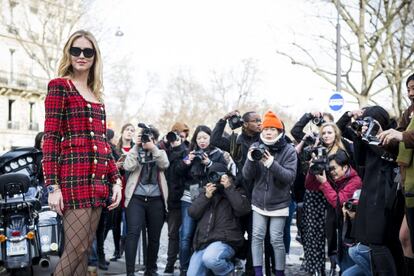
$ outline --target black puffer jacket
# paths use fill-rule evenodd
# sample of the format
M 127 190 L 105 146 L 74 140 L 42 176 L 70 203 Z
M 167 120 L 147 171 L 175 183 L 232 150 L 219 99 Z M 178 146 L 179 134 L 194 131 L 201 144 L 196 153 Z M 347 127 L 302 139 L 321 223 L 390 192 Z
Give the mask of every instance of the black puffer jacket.
M 239 217 L 243 216 L 249 213 L 251 209 L 250 202 L 242 189 L 233 185 L 221 191 L 216 191 L 211 199 L 207 198 L 204 191 L 193 202 L 191 206 L 188 210 L 189 215 L 197 221 L 197 225 L 194 236 L 193 245 L 195 250 L 199 250 L 203 249 L 213 242 L 220 241 L 232 246 L 236 252 L 243 247 L 244 239 L 239 221 Z
M 168 209 L 181 209 L 181 198 L 183 194 L 184 188 L 184 177 L 177 173 L 177 169 L 187 154 L 187 147 L 184 143 L 179 146 L 171 148 L 167 152 L 170 164 L 166 172 L 166 176 L 168 187 L 169 196 L 168 197 Z

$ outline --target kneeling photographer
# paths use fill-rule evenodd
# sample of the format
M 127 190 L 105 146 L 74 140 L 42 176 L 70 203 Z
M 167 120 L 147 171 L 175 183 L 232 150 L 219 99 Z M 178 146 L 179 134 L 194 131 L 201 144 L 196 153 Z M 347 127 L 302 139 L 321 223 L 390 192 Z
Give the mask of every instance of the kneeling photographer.
M 127 181 L 125 192 L 125 202 L 127 225 L 127 229 L 126 246 L 125 250 L 127 275 L 134 275 L 138 241 L 143 228 L 145 227 L 148 239 L 147 248 L 143 249 L 148 252 L 145 264 L 145 275 L 156 275 L 157 267 L 157 259 L 160 241 L 161 230 L 164 222 L 167 205 L 168 191 L 167 183 L 164 174 L 169 165 L 168 157 L 165 151 L 157 148 L 156 143 L 159 136 L 158 130 L 151 126 L 140 123 L 137 137 L 136 144 L 128 153 L 123 166 L 125 170 L 131 172 Z
M 249 213 L 251 209 L 250 202 L 247 197 L 243 188 L 234 186 L 234 178 L 228 171 L 226 165 L 219 163 L 215 163 L 209 168 L 208 179 L 209 183 L 204 187 L 205 192 L 200 194 L 193 202 L 191 206 L 188 210 L 189 214 L 197 223 L 193 241 L 194 253 L 192 254 L 187 275 L 209 275 L 207 270 L 211 270 L 215 275 L 227 275 L 234 270 L 234 265 L 232 259 L 243 246 L 244 239 L 239 220 L 240 217 Z
M 354 142 L 359 150 L 358 154 L 357 165 L 364 168 L 363 183 L 355 220 L 352 231 L 353 235 L 357 241 L 364 245 L 369 246 L 371 253 L 372 271 L 374 275 L 402 275 L 404 266 L 402 249 L 399 239 L 399 231 L 402 221 L 404 213 L 404 202 L 403 195 L 399 186 L 399 170 L 395 159 L 396 155 L 384 150 L 376 136 L 384 130 L 394 128 L 396 125 L 395 121 L 391 120 L 386 110 L 379 106 L 365 107 L 362 117 L 358 118 L 360 127 L 357 128 L 357 123 L 353 124 L 357 134 Z
M 306 178 L 305 187 L 309 190 L 318 190 L 322 192 L 328 203 L 327 210 L 327 222 L 333 222 L 332 225 L 327 225 L 327 231 L 331 231 L 338 232 L 338 245 L 337 243 L 338 261 L 342 272 L 353 264 L 349 262 L 348 252 L 342 241 L 342 237 L 343 217 L 341 208 L 343 204 L 348 202 L 352 197 L 355 191 L 361 188 L 362 182 L 356 171 L 350 166 L 350 159 L 347 153 L 343 150 L 339 150 L 334 154 L 329 156 L 316 156 L 312 163 L 311 161 L 309 172 Z

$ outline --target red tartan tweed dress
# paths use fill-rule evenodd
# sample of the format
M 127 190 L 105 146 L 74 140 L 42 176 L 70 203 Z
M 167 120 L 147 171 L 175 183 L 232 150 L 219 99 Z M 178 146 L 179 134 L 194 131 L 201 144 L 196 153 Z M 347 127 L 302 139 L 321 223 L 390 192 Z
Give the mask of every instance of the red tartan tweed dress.
M 45 120 L 43 154 L 43 168 L 45 185 L 59 185 L 62 193 L 65 209 L 73 209 L 106 206 L 110 185 L 115 184 L 119 174 L 112 156 L 110 147 L 106 139 L 106 121 L 104 105 L 100 103 L 88 102 L 81 95 L 70 80 L 62 78 L 58 78 L 50 81 L 48 85 L 48 91 L 45 101 Z

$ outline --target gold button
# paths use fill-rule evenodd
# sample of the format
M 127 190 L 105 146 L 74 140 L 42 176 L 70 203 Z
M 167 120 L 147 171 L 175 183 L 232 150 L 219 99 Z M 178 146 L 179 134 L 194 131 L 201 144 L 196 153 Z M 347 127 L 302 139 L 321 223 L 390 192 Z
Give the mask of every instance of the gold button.
M 102 179 L 105 179 L 105 175 L 102 175 Z
M 93 178 L 95 178 L 95 174 L 94 173 L 90 176 Z
M 106 135 L 105 134 L 101 135 L 104 137 L 102 138 L 106 138 Z
M 91 108 L 91 106 L 88 102 L 87 107 L 90 108 Z
M 89 117 L 89 122 L 92 123 L 93 119 L 92 117 Z
M 106 160 L 105 162 L 105 166 L 108 166 L 108 162 Z
M 97 146 L 95 144 L 93 147 L 94 152 L 95 151 L 97 151 Z
M 94 135 L 94 132 L 92 131 L 91 130 L 90 134 L 93 138 Z
M 102 122 L 103 126 L 105 123 L 105 121 L 103 119 Z
M 96 159 L 94 159 L 94 164 L 97 164 L 98 162 L 98 160 Z
M 64 137 L 62 137 L 61 140 L 62 143 L 64 141 Z
M 101 110 L 104 111 L 104 109 L 105 108 L 101 107 Z
M 105 148 L 105 152 L 109 151 L 108 150 L 106 146 Z

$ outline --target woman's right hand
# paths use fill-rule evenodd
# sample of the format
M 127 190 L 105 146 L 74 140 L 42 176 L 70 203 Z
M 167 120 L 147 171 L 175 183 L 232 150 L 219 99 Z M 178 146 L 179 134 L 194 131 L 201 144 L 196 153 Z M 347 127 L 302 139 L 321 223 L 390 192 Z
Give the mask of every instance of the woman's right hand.
M 63 212 L 64 206 L 62 194 L 60 189 L 56 189 L 55 191 L 51 192 L 49 192 L 48 197 L 48 204 L 50 208 L 52 211 L 56 211 L 60 216 L 63 216 Z

